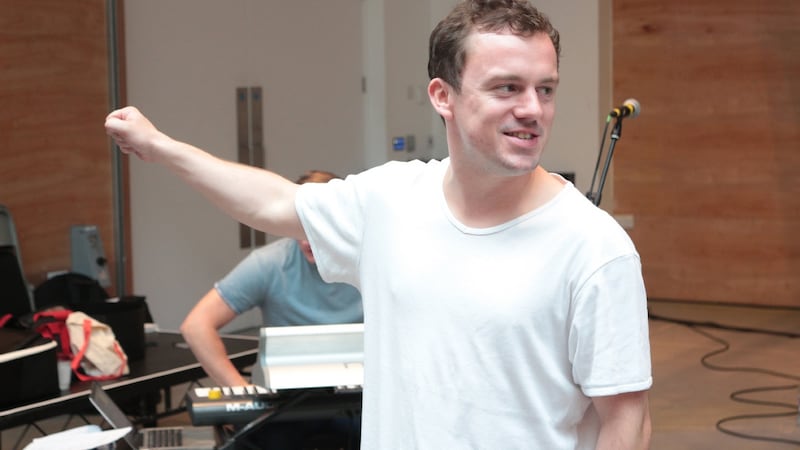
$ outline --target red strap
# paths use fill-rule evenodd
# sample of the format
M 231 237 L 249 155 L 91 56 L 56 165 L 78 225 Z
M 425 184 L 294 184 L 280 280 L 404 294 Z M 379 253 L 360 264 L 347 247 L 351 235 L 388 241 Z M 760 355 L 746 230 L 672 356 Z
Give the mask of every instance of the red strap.
M 9 314 L 6 314 L 0 318 L 0 328 L 4 327 L 7 322 L 13 317 L 12 314 L 8 313 Z
M 46 338 L 53 339 L 59 342 L 61 347 L 59 353 L 64 356 L 71 357 L 72 353 L 70 346 L 69 332 L 66 323 L 67 316 L 72 313 L 72 310 L 57 310 L 41 312 L 34 314 L 33 318 L 35 330 Z
M 115 339 L 114 346 L 114 350 L 122 363 L 120 364 L 118 372 L 115 374 L 110 375 L 90 376 L 79 371 L 78 368 L 90 343 L 91 329 L 91 320 L 85 318 L 83 323 L 84 337 L 84 342 L 77 355 L 72 360 L 71 367 L 76 376 L 82 381 L 93 380 L 101 381 L 115 379 L 123 375 L 126 364 L 126 359 Z

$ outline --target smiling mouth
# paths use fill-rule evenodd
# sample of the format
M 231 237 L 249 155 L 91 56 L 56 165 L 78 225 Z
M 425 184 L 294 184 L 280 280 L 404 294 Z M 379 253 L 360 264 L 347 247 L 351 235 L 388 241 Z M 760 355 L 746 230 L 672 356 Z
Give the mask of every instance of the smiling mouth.
M 526 140 L 530 140 L 536 137 L 535 135 L 531 133 L 517 132 L 508 132 L 503 134 L 505 134 L 505 135 L 516 138 Z

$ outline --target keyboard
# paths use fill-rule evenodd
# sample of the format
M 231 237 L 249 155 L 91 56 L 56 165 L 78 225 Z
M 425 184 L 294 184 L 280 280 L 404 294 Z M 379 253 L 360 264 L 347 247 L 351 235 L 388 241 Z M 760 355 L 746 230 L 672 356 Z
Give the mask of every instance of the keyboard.
M 248 423 L 264 414 L 274 410 L 275 406 L 271 401 L 275 394 L 271 391 L 259 386 L 250 385 L 242 386 L 200 387 L 192 389 L 187 393 L 187 407 L 192 424 L 196 426 L 208 425 L 237 424 L 243 424 Z
M 178 447 L 182 446 L 182 429 L 174 428 L 167 428 L 161 429 L 158 428 L 154 429 L 147 429 L 141 434 L 143 435 L 144 447 L 149 448 Z

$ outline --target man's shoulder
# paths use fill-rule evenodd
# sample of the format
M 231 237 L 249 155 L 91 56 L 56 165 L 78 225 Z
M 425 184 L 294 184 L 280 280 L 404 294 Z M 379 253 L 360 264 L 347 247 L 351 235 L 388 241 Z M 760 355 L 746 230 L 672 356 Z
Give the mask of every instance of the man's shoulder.
M 391 161 L 366 171 L 358 175 L 357 182 L 361 191 L 373 196 L 395 195 L 412 196 L 415 188 L 421 188 L 426 193 L 432 185 L 440 185 L 444 170 L 447 166 L 447 161 L 433 160 L 413 160 L 409 161 Z
M 296 240 L 289 238 L 281 237 L 263 246 L 257 248 L 252 251 L 252 253 L 256 253 L 258 254 L 291 250 L 297 247 L 297 243 Z
M 449 162 L 448 159 L 442 160 L 432 159 L 424 160 L 416 159 L 408 161 L 390 161 L 367 170 L 357 175 L 357 177 L 367 177 L 383 181 L 388 177 L 393 178 L 403 178 L 419 176 L 436 170 Z
M 633 249 L 633 244 L 628 234 L 610 213 L 596 206 L 582 194 L 572 185 L 566 185 L 563 191 L 558 195 L 553 203 L 553 213 L 558 215 L 560 225 L 558 233 L 568 233 L 575 237 L 577 241 L 602 246 L 618 247 Z
M 280 238 L 268 244 L 252 250 L 248 258 L 257 260 L 261 264 L 273 264 L 277 262 L 283 263 L 288 260 L 294 258 L 300 251 L 299 246 L 296 240 L 289 238 Z

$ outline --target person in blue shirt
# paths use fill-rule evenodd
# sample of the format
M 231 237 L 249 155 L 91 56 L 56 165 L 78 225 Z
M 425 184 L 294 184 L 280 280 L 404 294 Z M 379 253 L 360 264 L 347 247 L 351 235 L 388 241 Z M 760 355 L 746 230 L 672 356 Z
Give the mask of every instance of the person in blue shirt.
M 204 296 L 189 313 L 180 327 L 182 335 L 210 378 L 219 386 L 241 386 L 251 384 L 228 359 L 219 330 L 239 315 L 255 307 L 260 308 L 264 326 L 290 326 L 364 322 L 360 292 L 350 284 L 324 282 L 319 274 L 308 241 L 284 238 L 254 250 Z M 328 421 L 306 421 L 266 427 L 269 432 L 261 433 L 260 439 L 269 439 L 272 448 L 296 448 L 295 441 L 316 431 L 330 433 Z M 330 172 L 312 170 L 300 177 L 296 183 L 323 183 L 338 177 Z M 276 438 L 282 442 L 279 447 Z

